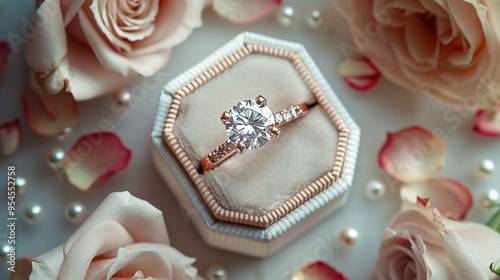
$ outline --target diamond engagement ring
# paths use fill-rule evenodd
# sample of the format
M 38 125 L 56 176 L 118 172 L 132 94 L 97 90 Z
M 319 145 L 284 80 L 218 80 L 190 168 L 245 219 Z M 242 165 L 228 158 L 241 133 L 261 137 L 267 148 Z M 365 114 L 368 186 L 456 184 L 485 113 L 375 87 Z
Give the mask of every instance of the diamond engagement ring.
M 220 119 L 225 126 L 227 134 L 229 138 L 222 144 L 204 158 L 201 163 L 201 172 L 203 173 L 209 170 L 213 169 L 225 160 L 236 154 L 243 154 L 247 150 L 256 149 L 266 144 L 269 140 L 277 138 L 280 134 L 280 126 L 285 124 L 300 117 L 314 105 L 302 104 L 293 106 L 277 113 L 273 113 L 267 105 L 266 99 L 261 95 L 253 100 L 245 100 L 238 103 L 230 110 L 223 112 Z

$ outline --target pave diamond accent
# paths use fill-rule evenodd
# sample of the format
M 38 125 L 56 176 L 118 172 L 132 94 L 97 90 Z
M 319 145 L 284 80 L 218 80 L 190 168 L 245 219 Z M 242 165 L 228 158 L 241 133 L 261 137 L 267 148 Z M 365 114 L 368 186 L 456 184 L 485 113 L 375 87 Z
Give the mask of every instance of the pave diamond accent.
M 260 106 L 253 100 L 246 100 L 240 102 L 229 111 L 230 119 L 225 124 L 226 128 L 226 132 L 231 142 L 236 143 L 243 142 L 247 149 L 256 149 L 266 144 L 271 139 L 271 135 L 268 129 L 275 125 L 274 113 L 266 106 Z

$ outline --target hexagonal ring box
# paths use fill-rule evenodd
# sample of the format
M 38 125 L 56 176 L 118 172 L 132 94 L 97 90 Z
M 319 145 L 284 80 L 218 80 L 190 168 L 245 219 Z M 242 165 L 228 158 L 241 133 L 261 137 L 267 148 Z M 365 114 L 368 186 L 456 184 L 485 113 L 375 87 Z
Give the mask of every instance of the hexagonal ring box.
M 206 243 L 215 247 L 252 256 L 264 257 L 274 253 L 340 207 L 345 203 L 353 178 L 360 136 L 360 131 L 302 45 L 252 33 L 242 33 L 201 62 L 166 84 L 161 93 L 152 136 L 153 158 L 156 167 L 167 185 L 178 200 L 181 212 L 196 228 Z M 221 121 L 221 113 L 229 110 L 237 103 L 244 100 L 255 100 L 257 96 L 264 96 L 272 112 L 283 112 L 297 104 L 315 104 L 302 116 L 280 127 L 280 135 L 259 148 L 235 155 L 212 170 L 201 172 L 200 164 L 217 147 L 229 138 Z

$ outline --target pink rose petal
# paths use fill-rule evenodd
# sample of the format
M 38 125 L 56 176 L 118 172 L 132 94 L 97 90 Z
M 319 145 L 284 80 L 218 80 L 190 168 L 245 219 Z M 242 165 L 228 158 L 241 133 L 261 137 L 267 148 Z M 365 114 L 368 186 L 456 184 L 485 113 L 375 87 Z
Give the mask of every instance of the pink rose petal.
M 56 94 L 49 94 L 45 89 L 41 78 L 32 73 L 30 84 L 26 85 L 22 96 L 23 108 L 27 124 L 34 132 L 42 136 L 55 136 L 61 133 L 65 128 L 73 126 L 76 121 L 78 116 L 76 103 L 71 92 L 62 91 Z
M 401 130 L 395 133 L 388 133 L 386 142 L 380 150 L 378 158 L 379 166 L 386 170 L 388 173 L 400 181 L 405 183 L 412 182 L 425 181 L 433 177 L 444 167 L 446 155 L 446 148 L 442 141 L 425 129 L 418 126 L 413 126 Z
M 400 198 L 417 204 L 418 197 L 425 197 L 431 200 L 431 205 L 437 208 L 444 217 L 450 218 L 456 220 L 463 220 L 473 205 L 473 198 L 471 193 L 468 188 L 459 182 L 452 179 L 432 179 L 428 181 L 412 183 L 403 185 L 400 190 Z
M 115 134 L 111 132 L 96 132 L 83 136 L 76 142 L 68 153 L 64 168 L 66 174 L 70 183 L 79 189 L 84 191 L 102 186 L 117 172 L 126 168 L 131 158 L 131 152 L 128 148 L 124 146 L 120 138 Z
M 430 198 L 421 198 L 418 194 L 417 196 L 417 200 L 416 198 L 417 202 L 415 202 L 419 205 L 426 207 L 429 203 L 430 202 Z
M 475 117 L 475 122 L 474 131 L 479 134 L 485 136 L 496 137 L 500 137 L 500 106 L 495 108 L 482 110 L 478 111 Z
M 353 88 L 359 90 L 366 90 L 372 87 L 376 84 L 380 77 L 380 73 L 367 58 L 363 57 L 355 58 L 346 58 L 339 66 L 339 72 L 342 77 L 347 84 Z
M 11 122 L 5 123 L 0 127 L 0 153 L 3 155 L 10 155 L 16 152 L 18 148 L 19 144 L 21 140 L 21 132 L 19 120 L 17 119 Z
M 332 268 L 327 264 L 322 261 L 317 261 L 295 272 L 291 279 L 296 280 L 348 280 L 348 278 L 341 273 Z
M 0 78 L 2 77 L 7 67 L 8 63 L 8 57 L 11 51 L 9 45 L 4 41 L 0 41 Z
M 213 0 L 213 8 L 216 13 L 220 16 L 234 23 L 242 24 L 246 24 L 254 22 L 259 20 L 267 15 L 280 5 L 282 1 L 280 0 L 255 0 L 249 1 L 245 0 L 241 1 Z

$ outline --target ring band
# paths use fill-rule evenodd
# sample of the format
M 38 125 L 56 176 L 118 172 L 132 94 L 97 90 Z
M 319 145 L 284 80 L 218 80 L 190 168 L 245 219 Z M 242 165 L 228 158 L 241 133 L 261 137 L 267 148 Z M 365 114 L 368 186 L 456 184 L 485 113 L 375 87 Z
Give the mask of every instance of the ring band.
M 267 100 L 261 95 L 254 100 L 245 100 L 240 102 L 229 111 L 223 112 L 220 119 L 225 126 L 229 139 L 215 149 L 202 160 L 200 169 L 201 173 L 214 169 L 224 161 L 236 154 L 243 154 L 249 149 L 255 149 L 260 147 L 267 143 L 270 139 L 276 139 L 280 134 L 280 127 L 302 116 L 312 107 L 318 103 L 308 104 L 304 103 L 290 107 L 277 113 L 273 113 L 267 106 Z

